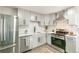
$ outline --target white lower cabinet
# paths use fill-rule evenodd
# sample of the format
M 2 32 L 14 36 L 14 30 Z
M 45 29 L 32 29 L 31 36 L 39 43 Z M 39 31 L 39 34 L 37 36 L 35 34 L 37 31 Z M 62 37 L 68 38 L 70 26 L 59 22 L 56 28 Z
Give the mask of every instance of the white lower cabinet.
M 44 33 L 40 33 L 38 34 L 34 34 L 31 36 L 20 37 L 19 40 L 19 52 L 24 52 L 30 49 L 36 48 L 37 47 L 46 43 L 46 38 L 44 37 L 46 37 Z
M 42 44 L 45 44 L 46 42 L 46 35 L 45 37 L 46 33 L 43 33 L 42 36 L 42 40 L 43 40 Z
M 34 48 L 38 46 L 37 43 L 38 45 L 37 36 L 35 33 L 32 38 L 33 38 L 32 41 L 32 48 Z
M 37 38 L 38 42 L 38 46 L 42 45 L 46 43 L 45 35 L 46 34 L 42 33 L 38 35 L 38 40 Z
M 42 43 L 42 36 L 39 34 L 37 38 L 37 44 L 39 47 Z
M 50 46 L 51 44 L 51 34 L 47 34 L 47 42 Z
M 29 49 L 32 49 L 33 47 L 33 36 L 30 36 L 30 45 Z
M 39 34 L 37 34 L 33 35 L 32 45 L 32 49 L 33 48 L 37 47 L 46 43 L 45 34 L 41 33 Z

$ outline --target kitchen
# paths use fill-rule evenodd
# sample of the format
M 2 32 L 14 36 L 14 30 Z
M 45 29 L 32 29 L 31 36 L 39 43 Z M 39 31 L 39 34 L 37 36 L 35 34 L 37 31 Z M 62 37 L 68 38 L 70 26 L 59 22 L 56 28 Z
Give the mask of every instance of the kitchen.
M 79 7 L 77 6 L 0 6 L 0 53 L 78 53 L 79 51 L 79 39 L 78 41 L 79 33 L 79 19 L 78 21 L 79 17 Z

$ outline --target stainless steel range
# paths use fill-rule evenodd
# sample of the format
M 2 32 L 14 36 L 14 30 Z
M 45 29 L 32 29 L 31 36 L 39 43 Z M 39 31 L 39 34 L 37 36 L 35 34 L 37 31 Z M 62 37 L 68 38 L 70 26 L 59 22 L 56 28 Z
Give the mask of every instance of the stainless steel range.
M 55 32 L 53 35 L 52 33 L 51 42 L 52 46 L 56 49 L 61 52 L 66 52 L 66 48 L 65 50 L 66 45 L 65 36 L 68 32 L 62 31 L 58 30 L 60 31 L 56 31 L 56 35 Z

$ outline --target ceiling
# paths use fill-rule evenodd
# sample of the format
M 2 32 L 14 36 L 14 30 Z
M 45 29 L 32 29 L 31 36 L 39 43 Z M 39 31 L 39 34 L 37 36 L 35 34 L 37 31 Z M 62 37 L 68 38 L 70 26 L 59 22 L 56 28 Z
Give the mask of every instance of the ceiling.
M 13 8 L 19 8 L 28 10 L 42 14 L 49 14 L 57 12 L 71 7 L 72 6 L 16 6 Z

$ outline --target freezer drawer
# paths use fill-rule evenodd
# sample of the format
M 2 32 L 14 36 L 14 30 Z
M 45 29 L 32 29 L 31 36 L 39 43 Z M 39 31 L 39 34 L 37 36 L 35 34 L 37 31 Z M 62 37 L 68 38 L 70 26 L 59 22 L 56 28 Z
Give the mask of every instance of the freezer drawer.
M 0 53 L 13 53 L 13 47 L 9 48 L 1 50 L 0 49 Z

